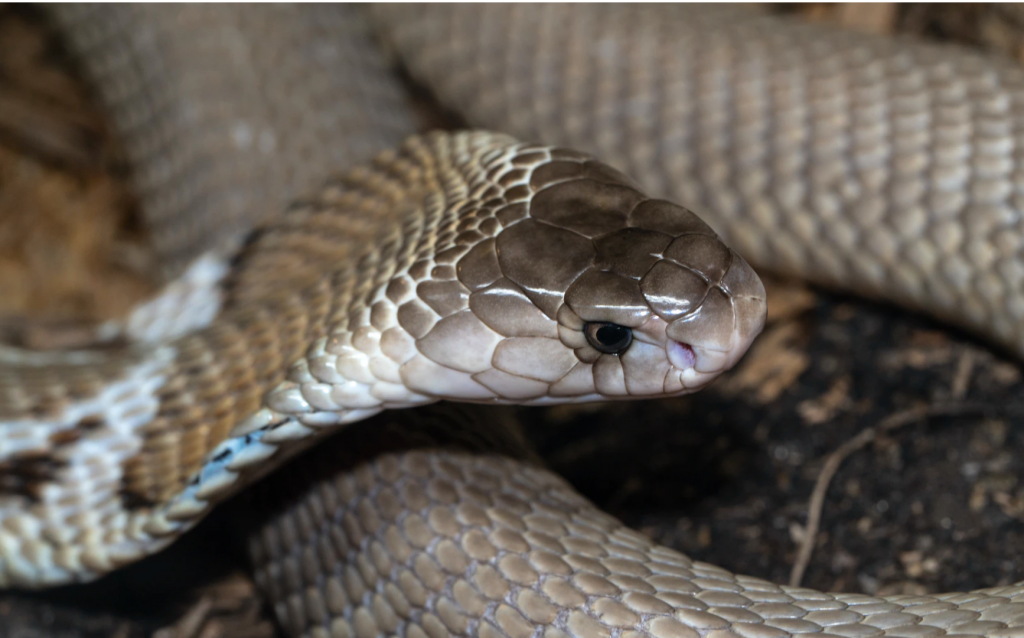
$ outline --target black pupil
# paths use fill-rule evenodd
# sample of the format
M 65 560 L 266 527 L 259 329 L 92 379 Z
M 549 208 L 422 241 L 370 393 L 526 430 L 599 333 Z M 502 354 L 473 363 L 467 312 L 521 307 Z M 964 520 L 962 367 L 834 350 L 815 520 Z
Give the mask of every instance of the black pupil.
M 629 330 L 622 326 L 614 324 L 607 324 L 597 328 L 595 336 L 599 343 L 608 347 L 617 347 L 625 344 L 629 337 Z
M 628 348 L 632 341 L 632 332 L 630 328 L 609 322 L 594 322 L 586 325 L 584 333 L 589 344 L 600 352 L 608 354 L 620 354 Z

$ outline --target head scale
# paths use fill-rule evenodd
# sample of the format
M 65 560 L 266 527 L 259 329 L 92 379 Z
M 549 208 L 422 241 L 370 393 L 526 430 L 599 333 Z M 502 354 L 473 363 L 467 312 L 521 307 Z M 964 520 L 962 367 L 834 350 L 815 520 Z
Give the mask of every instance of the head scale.
M 398 309 L 397 318 L 415 340 L 418 357 L 402 366 L 403 383 L 424 395 L 455 399 L 543 403 L 682 394 L 698 390 L 738 361 L 765 324 L 765 289 L 754 271 L 693 213 L 670 202 L 646 198 L 635 183 L 618 171 L 576 152 L 518 145 L 486 159 L 487 181 L 476 190 L 489 197 L 459 219 L 453 245 L 461 245 L 451 271 L 422 269 L 414 283 L 417 299 Z

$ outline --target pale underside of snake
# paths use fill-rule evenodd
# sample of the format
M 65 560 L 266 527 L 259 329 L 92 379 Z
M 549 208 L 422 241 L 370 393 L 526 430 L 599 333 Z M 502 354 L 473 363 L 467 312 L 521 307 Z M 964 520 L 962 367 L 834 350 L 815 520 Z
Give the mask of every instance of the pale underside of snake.
M 162 296 L 98 333 L 109 342 L 75 352 L 0 350 L 0 585 L 38 587 L 92 578 L 164 547 L 221 501 L 312 444 L 308 462 L 262 486 L 271 510 L 252 532 L 250 546 L 259 582 L 292 635 L 778 637 L 806 632 L 844 636 L 1024 636 L 1024 586 L 959 594 L 879 598 L 779 586 L 700 563 L 656 545 L 600 512 L 535 462 L 504 425 L 454 410 L 418 409 L 353 424 L 382 411 L 448 400 L 538 404 L 676 395 L 697 390 L 737 362 L 764 324 L 764 288 L 747 263 L 925 310 L 1024 355 L 1024 132 L 1024 70 L 962 51 L 836 32 L 728 9 L 681 6 L 129 6 L 55 8 L 54 15 L 99 94 L 125 147 L 144 214 L 170 281 Z M 416 118 L 387 64 L 389 55 L 472 125 L 500 132 L 433 133 L 415 138 Z

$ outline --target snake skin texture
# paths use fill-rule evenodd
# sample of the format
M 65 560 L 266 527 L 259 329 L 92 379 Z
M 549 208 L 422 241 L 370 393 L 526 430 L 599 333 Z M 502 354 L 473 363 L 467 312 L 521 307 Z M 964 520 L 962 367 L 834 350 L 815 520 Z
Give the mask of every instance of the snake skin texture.
M 8 584 L 35 585 L 87 579 L 160 548 L 197 521 L 211 506 L 326 432 L 386 409 L 410 407 L 445 399 L 493 403 L 543 404 L 686 394 L 698 390 L 736 363 L 765 324 L 765 290 L 753 270 L 692 213 L 668 202 L 644 197 L 626 177 L 581 153 L 520 143 L 504 135 L 468 132 L 414 137 L 367 168 L 355 170 L 256 235 L 236 259 L 222 312 L 207 329 L 158 346 L 136 345 L 54 365 L 54 355 L 24 356 L 0 368 L 0 469 L 10 486 L 0 496 L 0 539 L 0 580 Z M 587 341 L 586 326 L 608 321 L 632 330 L 632 341 L 621 354 L 600 352 Z
M 169 326 L 126 331 L 133 343 L 71 354 L 0 352 L 0 584 L 35 587 L 90 578 L 164 547 L 219 502 L 309 446 L 314 455 L 262 484 L 260 503 L 272 506 L 249 543 L 259 579 L 284 626 L 295 636 L 645 636 L 779 638 L 793 634 L 1010 637 L 1024 634 L 1024 586 L 939 596 L 874 598 L 781 587 L 693 562 L 620 526 L 535 463 L 498 419 L 427 408 L 355 425 L 379 411 L 451 399 L 484 403 L 546 403 L 678 394 L 698 389 L 736 362 L 764 324 L 764 290 L 753 271 L 710 228 L 759 266 L 924 309 L 1024 354 L 1024 245 L 1016 143 L 1024 77 L 1017 67 L 959 51 L 848 34 L 712 7 L 582 5 L 375 7 L 370 19 L 409 72 L 475 126 L 501 131 L 427 135 L 366 160 L 416 126 L 357 8 L 192 6 L 60 7 L 55 12 L 125 141 L 142 205 L 169 271 L 191 281 L 163 300 L 200 301 L 204 310 Z M 591 329 L 607 323 L 627 328 L 633 340 L 613 353 L 597 349 Z M 240 234 L 303 193 L 316 192 L 243 241 Z M 646 192 L 707 212 L 711 228 L 689 211 Z
M 901 304 L 957 323 L 1024 356 L 1024 162 L 1024 73 L 1017 63 L 975 56 L 961 49 L 890 40 L 757 15 L 734 7 L 547 4 L 461 7 L 384 5 L 376 9 L 392 43 L 413 74 L 472 124 L 590 152 L 637 179 L 653 195 L 684 203 L 698 213 L 754 266 Z
M 271 596 L 279 619 L 292 635 L 316 638 L 361 636 L 476 636 L 490 638 L 650 636 L 656 638 L 781 638 L 797 635 L 861 637 L 884 636 L 1018 636 L 1024 633 L 1024 588 L 1018 585 L 955 594 L 877 597 L 858 594 L 829 594 L 734 574 L 657 545 L 597 509 L 562 480 L 533 461 L 494 415 L 432 410 L 416 417 L 392 416 L 367 428 L 360 424 L 285 469 L 284 475 L 259 488 L 259 498 L 272 504 L 271 513 L 249 540 L 259 583 Z M 295 499 L 295 485 L 302 486 L 303 498 Z
M 303 7 L 278 5 L 252 10 L 245 6 L 186 4 L 171 8 L 138 4 L 103 6 L 57 5 L 50 10 L 105 105 L 113 128 L 119 133 L 132 169 L 134 185 L 155 249 L 169 277 L 177 276 L 196 258 L 208 250 L 229 251 L 237 237 L 276 214 L 295 199 L 315 190 L 330 173 L 365 162 L 384 149 L 395 147 L 415 129 L 415 121 L 400 87 L 390 78 L 363 11 L 350 7 Z M 339 69 L 344 71 L 308 76 L 311 64 L 321 69 Z

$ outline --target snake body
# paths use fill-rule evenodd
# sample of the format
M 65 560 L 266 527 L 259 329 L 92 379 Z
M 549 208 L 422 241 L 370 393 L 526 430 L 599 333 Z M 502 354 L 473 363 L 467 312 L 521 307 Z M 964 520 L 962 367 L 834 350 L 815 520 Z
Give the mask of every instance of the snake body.
M 54 12 L 123 137 L 144 212 L 174 285 L 113 330 L 122 338 L 93 350 L 68 353 L 0 351 L 0 584 L 37 587 L 90 578 L 162 548 L 219 502 L 307 446 L 320 448 L 265 501 L 277 504 L 251 537 L 258 579 L 292 635 L 664 636 L 941 635 L 1014 636 L 1024 623 L 1024 587 L 939 596 L 875 598 L 782 587 L 691 561 L 620 526 L 535 463 L 499 425 L 435 407 L 357 424 L 378 411 L 448 400 L 537 404 L 680 394 L 698 389 L 735 363 L 764 324 L 764 290 L 753 271 L 715 232 L 756 265 L 924 309 L 1024 355 L 1024 243 L 1018 153 L 1024 71 L 962 51 L 848 34 L 710 7 L 525 6 L 395 7 L 246 7 L 59 7 Z M 439 133 L 409 138 L 416 121 L 372 36 L 372 23 L 412 73 L 473 125 L 558 146 L 533 145 L 496 132 Z M 708 216 L 710 227 L 688 210 L 657 197 L 680 201 Z M 333 170 L 363 164 L 315 190 Z M 343 437 L 327 443 L 323 435 L 344 425 Z

